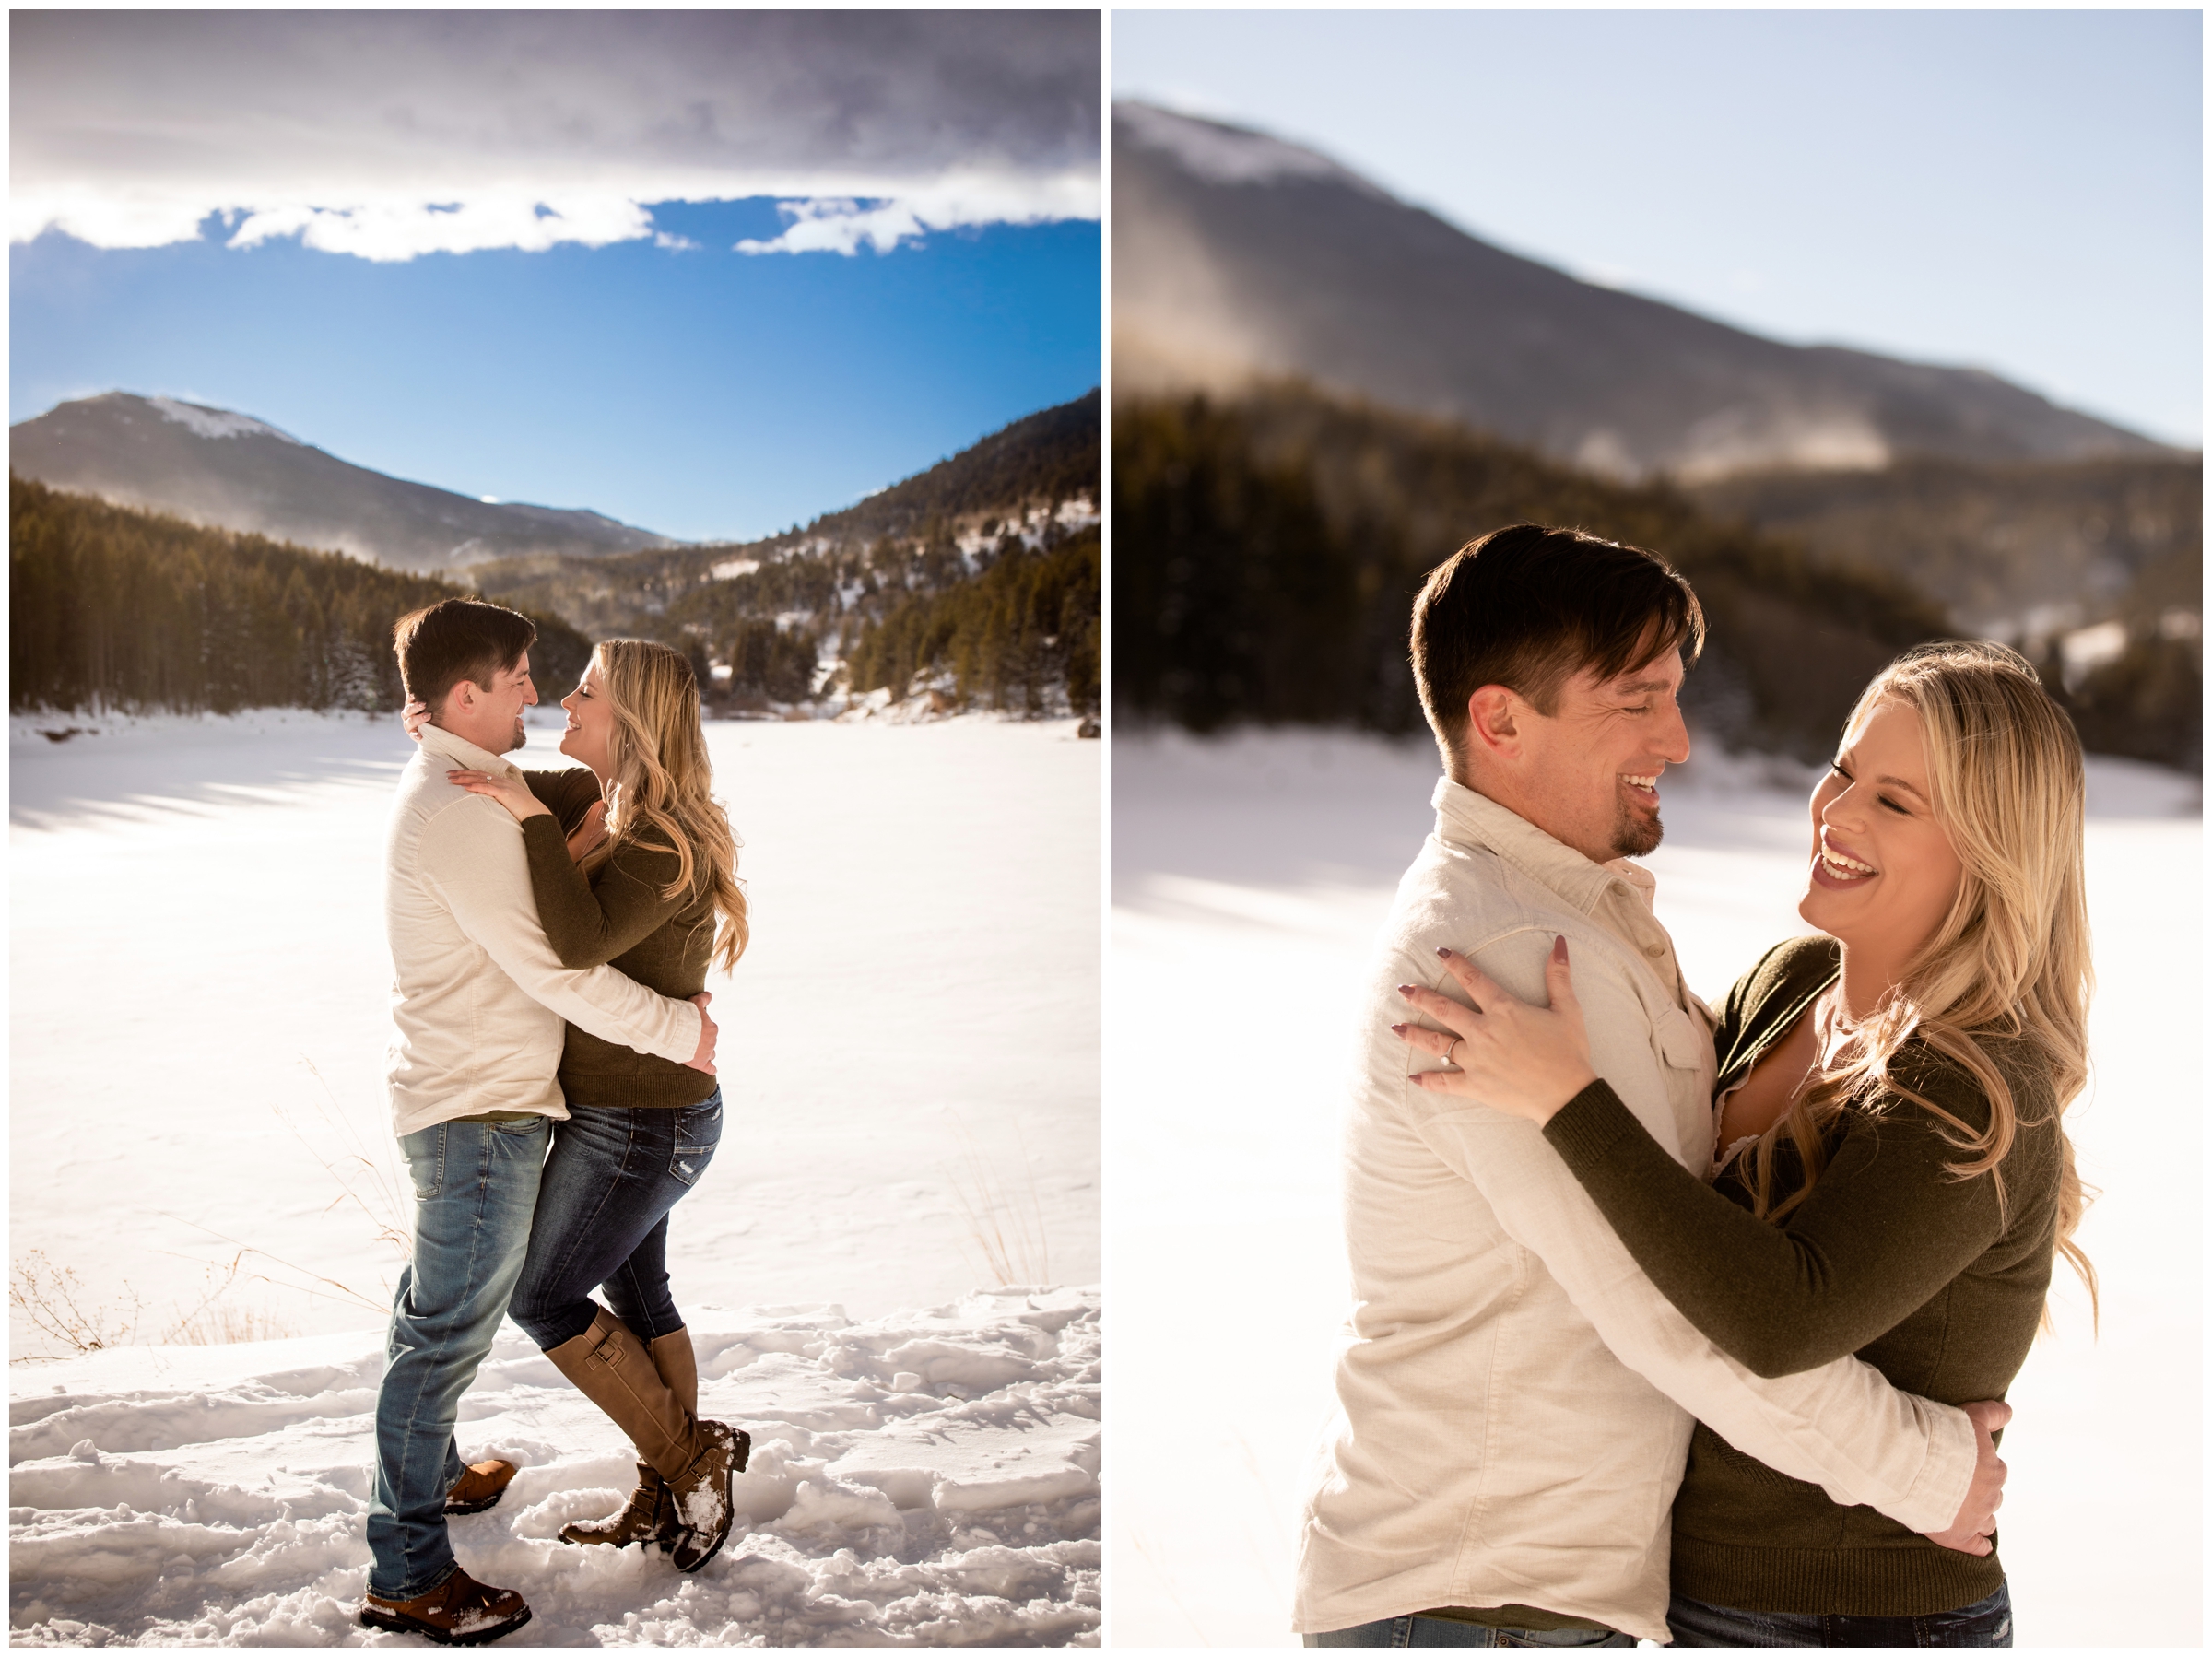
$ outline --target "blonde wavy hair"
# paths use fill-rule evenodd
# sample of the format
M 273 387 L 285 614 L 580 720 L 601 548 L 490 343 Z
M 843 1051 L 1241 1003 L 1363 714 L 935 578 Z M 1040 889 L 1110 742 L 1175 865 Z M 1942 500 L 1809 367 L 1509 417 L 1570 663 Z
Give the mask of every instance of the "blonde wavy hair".
M 2003 1040 L 2052 1079 L 2050 1122 L 2058 1138 L 2060 1159 L 2056 1248 L 2081 1277 L 2097 1309 L 2096 1273 L 2073 1238 L 2088 1200 L 2060 1117 L 2087 1082 L 2087 1021 L 2094 981 L 2083 871 L 2084 771 L 2078 735 L 2023 656 L 1992 642 L 1924 645 L 1901 657 L 1870 682 L 1847 722 L 1847 734 L 1884 702 L 1910 707 L 1919 717 L 1935 818 L 1960 860 L 1963 878 L 1948 912 L 1907 967 L 1902 981 L 1833 1063 L 1749 1151 L 1755 1213 L 1778 1220 L 1805 1200 L 1825 1162 L 1821 1133 L 1853 1099 L 1870 1099 L 1885 1088 L 1926 1109 L 1943 1122 L 1945 1140 L 1962 1154 L 1949 1169 L 1960 1181 L 1989 1175 L 2005 1205 L 2002 1164 L 2022 1122 L 2019 1103 L 1987 1043 Z M 1891 1074 L 1892 1060 L 1913 1039 L 1971 1075 L 1991 1103 L 1989 1127 L 1981 1133 Z M 1774 1151 L 1786 1133 L 1806 1168 L 1806 1183 L 1781 1203 L 1771 1203 Z
M 581 862 L 587 874 L 604 865 L 627 843 L 674 852 L 679 863 L 677 876 L 660 893 L 667 900 L 703 883 L 715 914 L 724 923 L 712 952 L 725 971 L 734 967 L 750 941 L 747 898 L 735 874 L 738 843 L 722 806 L 711 795 L 712 770 L 703 734 L 697 680 L 688 658 L 665 645 L 639 640 L 611 640 L 595 644 L 592 656 L 616 721 L 609 736 L 606 835 Z

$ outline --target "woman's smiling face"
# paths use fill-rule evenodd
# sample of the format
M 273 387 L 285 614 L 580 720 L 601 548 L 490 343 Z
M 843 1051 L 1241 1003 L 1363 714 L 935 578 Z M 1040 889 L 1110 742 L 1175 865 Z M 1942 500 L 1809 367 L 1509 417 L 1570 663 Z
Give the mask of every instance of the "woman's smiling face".
M 1884 700 L 1853 731 L 1811 799 L 1813 845 L 1808 887 L 1798 911 L 1818 930 L 1879 961 L 1892 982 L 1948 912 L 1962 880 L 1962 864 L 1934 813 L 1919 714 L 1905 703 Z
M 561 700 L 569 720 L 559 747 L 560 751 L 593 770 L 604 781 L 611 770 L 611 739 L 617 721 L 615 712 L 606 697 L 600 668 L 595 661 L 588 666 L 575 691 Z

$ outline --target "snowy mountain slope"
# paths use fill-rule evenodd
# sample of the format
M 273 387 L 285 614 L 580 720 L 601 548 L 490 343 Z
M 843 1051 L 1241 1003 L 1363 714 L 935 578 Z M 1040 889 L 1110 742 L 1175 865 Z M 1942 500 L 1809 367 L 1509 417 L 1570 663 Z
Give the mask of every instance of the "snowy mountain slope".
M 842 617 L 863 611 L 879 590 L 924 590 L 970 577 L 1008 540 L 1032 550 L 1098 523 L 1102 495 L 1100 395 L 1098 392 L 1022 417 L 930 467 L 846 507 L 759 541 L 669 548 L 606 560 L 530 558 L 477 569 L 473 575 L 488 596 L 531 597 L 587 630 L 650 627 L 656 620 L 712 622 L 723 610 L 782 617 L 833 629 Z
M 650 551 L 605 559 L 535 557 L 489 563 L 470 572 L 484 595 L 537 613 L 553 613 L 596 638 L 634 632 L 696 648 L 715 689 L 751 711 L 888 687 L 900 698 L 935 683 L 990 707 L 1095 709 L 1100 583 L 1078 547 L 1097 548 L 1101 503 L 1100 394 L 1095 392 L 1015 421 L 948 458 L 853 505 L 759 541 Z M 1051 689 L 1037 699 L 981 680 L 1011 677 Z
M 320 550 L 338 550 L 396 569 L 438 572 L 532 553 L 594 556 L 680 545 L 669 538 L 584 511 L 485 501 L 352 464 L 248 416 L 158 397 L 115 392 L 64 404 L 9 429 L 9 464 L 14 472 L 60 488 L 99 495 L 117 504 L 169 511 L 208 525 L 254 533 Z
M 657 1555 L 560 1545 L 559 1525 L 618 1507 L 634 1475 L 631 1449 L 523 1337 L 508 1334 L 465 1399 L 459 1435 L 466 1455 L 503 1454 L 524 1468 L 497 1509 L 453 1522 L 455 1552 L 473 1575 L 523 1592 L 535 1618 L 506 1645 L 730 1643 L 765 1645 L 1089 1643 L 1100 1626 L 1100 1304 L 1095 1291 L 997 1290 L 937 1309 L 853 1322 L 833 1308 L 699 1311 L 690 1324 L 700 1357 L 702 1410 L 752 1432 L 751 1465 L 736 1483 L 741 1522 L 724 1554 L 695 1577 L 679 1576 Z M 352 1622 L 368 1569 L 364 1522 L 381 1342 L 371 1334 L 205 1348 L 124 1348 L 11 1370 L 11 1644 L 392 1644 Z

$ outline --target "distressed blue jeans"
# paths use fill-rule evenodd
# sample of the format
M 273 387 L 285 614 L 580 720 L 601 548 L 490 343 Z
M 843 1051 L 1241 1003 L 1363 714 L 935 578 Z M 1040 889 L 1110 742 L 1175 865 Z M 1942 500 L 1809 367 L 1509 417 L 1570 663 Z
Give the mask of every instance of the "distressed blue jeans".
M 1667 1619 L 1675 1646 L 1789 1647 L 1851 1646 L 1868 1647 L 2010 1647 L 2014 1643 L 2007 1586 L 2001 1586 L 1992 1596 L 1956 1610 L 1918 1616 L 1818 1615 L 1752 1612 L 1712 1605 L 1677 1594 L 1669 1604 Z
M 377 1457 L 366 1532 L 373 1558 L 368 1591 L 381 1598 L 405 1601 L 429 1592 L 456 1569 L 444 1512 L 445 1495 L 465 1468 L 453 1437 L 460 1399 L 492 1345 L 523 1266 L 545 1158 L 549 1118 L 535 1116 L 504 1122 L 442 1122 L 400 1138 L 417 1201 L 412 1261 L 399 1275 L 376 1411 Z
M 557 1125 L 540 1188 L 528 1251 L 512 1306 L 513 1319 L 545 1351 L 591 1330 L 598 1312 L 590 1291 L 601 1287 L 613 1312 L 641 1341 L 649 1342 L 685 1327 L 670 1295 L 665 1259 L 668 1212 L 708 1169 L 722 1134 L 724 1112 L 720 1089 L 697 1105 L 675 1109 L 571 1106 L 570 1119 Z

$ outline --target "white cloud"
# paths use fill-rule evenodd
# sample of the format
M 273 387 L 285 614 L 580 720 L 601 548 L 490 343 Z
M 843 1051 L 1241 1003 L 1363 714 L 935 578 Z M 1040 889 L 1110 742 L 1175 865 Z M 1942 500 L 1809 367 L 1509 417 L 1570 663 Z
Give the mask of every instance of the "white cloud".
M 231 246 L 297 235 L 306 246 L 371 259 L 652 239 L 665 248 L 688 243 L 653 227 L 647 203 L 773 197 L 793 204 L 786 231 L 747 251 L 885 250 L 934 229 L 1099 216 L 1099 21 L 1097 13 L 52 12 L 11 15 L 11 240 L 58 230 L 101 247 L 146 247 L 194 239 L 211 214 L 225 215 Z
M 773 239 L 740 241 L 735 251 L 750 254 L 825 252 L 853 255 L 865 245 L 880 253 L 933 231 L 1003 223 L 1022 224 L 1098 217 L 1100 197 L 1097 179 L 1079 177 L 1060 181 L 1056 189 L 1037 181 L 973 175 L 948 177 L 928 189 L 886 200 L 831 196 L 783 202 L 778 210 L 789 222 L 787 229 Z
M 453 204 L 426 204 L 393 198 L 338 206 L 294 203 L 255 208 L 238 224 L 228 245 L 241 248 L 296 234 L 306 247 L 378 261 L 401 261 L 429 253 L 465 253 L 502 248 L 541 252 L 565 241 L 595 247 L 653 234 L 650 215 L 641 204 L 610 194 L 572 198 L 557 206 L 520 195 L 465 198 Z
M 829 199 L 780 204 L 779 212 L 793 222 L 779 237 L 765 241 L 751 239 L 737 241 L 735 251 L 750 254 L 782 253 L 831 252 L 852 256 L 865 243 L 878 253 L 888 253 L 904 240 L 920 238 L 925 231 L 910 205 L 895 201 L 870 206 L 846 199 Z

